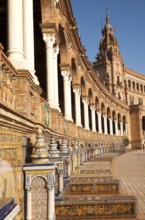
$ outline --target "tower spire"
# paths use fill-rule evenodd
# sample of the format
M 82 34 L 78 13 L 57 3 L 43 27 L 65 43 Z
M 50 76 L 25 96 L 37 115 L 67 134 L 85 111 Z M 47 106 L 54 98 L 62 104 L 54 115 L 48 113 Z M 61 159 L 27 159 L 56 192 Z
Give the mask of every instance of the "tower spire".
M 106 8 L 106 25 L 109 24 L 110 24 L 110 20 L 108 14 L 108 8 Z

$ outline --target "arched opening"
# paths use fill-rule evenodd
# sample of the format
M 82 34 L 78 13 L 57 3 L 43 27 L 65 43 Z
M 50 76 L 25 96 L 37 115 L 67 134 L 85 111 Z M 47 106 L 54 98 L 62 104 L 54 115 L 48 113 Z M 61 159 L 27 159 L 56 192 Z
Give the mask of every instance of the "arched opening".
M 134 92 L 135 90 L 135 82 L 132 82 L 132 86 Z
M 119 112 L 118 114 L 118 118 L 117 116 L 118 122 L 118 130 L 121 135 L 121 125 L 120 124 L 121 120 L 121 116 Z
M 103 134 L 105 132 L 104 123 L 104 117 L 103 116 L 105 112 L 105 107 L 103 102 L 101 105 L 101 116 L 102 130 Z
M 0 43 L 3 45 L 4 49 L 5 54 L 7 50 L 7 2 L 9 1 L 3 1 L 1 0 L 0 3 L 0 31 L 1 29 L 0 38 Z
M 72 104 L 72 117 L 74 122 L 76 122 L 75 107 L 75 93 L 73 91 L 73 84 L 74 86 L 77 82 L 77 70 L 76 66 L 75 59 L 73 59 L 71 60 L 72 74 L 72 83 L 71 90 Z
M 111 116 L 110 108 L 108 106 L 107 111 L 107 130 L 109 135 L 110 133 L 110 123 L 112 123 L 112 120 L 109 120 Z
M 98 132 L 99 131 L 98 118 L 97 110 L 99 109 L 99 101 L 97 96 L 95 99 L 96 112 L 95 110 L 96 125 L 96 131 Z
M 131 90 L 131 83 L 129 79 L 128 82 L 128 89 Z
M 41 86 L 43 90 L 42 93 L 42 97 L 46 99 L 47 99 L 46 90 L 47 92 L 46 77 L 46 54 L 45 43 L 43 39 L 42 33 L 40 25 L 42 22 L 42 17 L 41 13 L 40 0 L 35 0 L 37 1 L 33 1 L 34 20 L 34 44 L 35 62 L 36 76 L 37 76 Z
M 145 140 L 145 116 L 143 116 L 142 119 L 142 132 Z
M 64 88 L 63 77 L 61 73 L 61 64 L 63 64 L 63 60 L 65 59 L 66 45 L 66 43 L 63 29 L 61 25 L 59 23 L 59 30 L 60 42 L 59 46 L 60 48 L 59 52 L 60 51 L 58 55 L 58 87 L 59 99 L 59 103 L 61 111 L 63 115 L 65 114 L 64 109 Z
M 125 136 L 126 132 L 126 118 L 127 117 L 123 116 L 123 133 Z
M 112 117 L 113 129 L 113 135 L 115 135 L 117 131 L 116 130 L 115 122 L 116 118 L 116 114 L 114 110 L 112 113 Z
M 89 107 L 89 127 L 92 131 L 92 118 L 90 106 Z M 93 97 L 92 91 L 93 90 L 89 89 L 88 93 L 89 101 L 90 105 L 91 103 L 91 101 Z
M 85 124 L 84 121 L 85 123 L 84 119 L 85 121 L 84 116 L 84 106 L 81 98 L 81 116 L 82 126 L 85 127 Z M 85 82 L 83 77 L 81 77 L 81 90 L 84 91 L 85 89 Z

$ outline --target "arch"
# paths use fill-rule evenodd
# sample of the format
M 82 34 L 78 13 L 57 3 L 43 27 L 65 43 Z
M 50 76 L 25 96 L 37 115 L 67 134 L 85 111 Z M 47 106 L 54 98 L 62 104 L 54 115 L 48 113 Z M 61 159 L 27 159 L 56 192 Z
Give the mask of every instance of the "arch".
M 109 107 L 107 107 L 107 117 L 111 117 L 111 111 Z
M 106 109 L 105 110 L 105 105 L 102 101 L 101 106 L 101 113 L 104 114 Z
M 93 96 L 92 89 L 90 87 L 88 91 L 88 95 L 90 103 L 91 104 L 93 104 Z
M 99 99 L 98 97 L 95 97 L 95 105 L 97 110 L 101 109 L 100 108 L 100 104 Z
M 86 88 L 86 84 L 83 76 L 82 75 L 80 80 L 81 84 L 80 82 L 81 86 L 82 96 L 87 96 Z
M 76 63 L 74 57 L 73 59 L 72 57 L 71 62 L 71 66 L 72 74 L 72 78 L 73 86 L 75 84 L 79 84 L 78 81 L 78 77 Z
M 112 119 L 115 120 L 116 120 L 117 116 L 115 111 L 113 109 L 112 114 Z
M 62 28 L 61 24 L 59 24 L 58 33 L 59 31 L 60 43 L 59 45 L 60 49 L 60 60 L 61 64 L 66 63 L 67 63 L 68 59 L 67 53 L 68 55 L 67 45 L 64 31 L 63 26 Z

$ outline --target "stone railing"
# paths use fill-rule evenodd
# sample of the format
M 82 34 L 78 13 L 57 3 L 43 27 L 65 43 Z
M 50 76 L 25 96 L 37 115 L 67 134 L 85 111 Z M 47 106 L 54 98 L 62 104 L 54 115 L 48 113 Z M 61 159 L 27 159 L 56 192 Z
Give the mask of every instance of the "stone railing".
M 3 51 L 3 48 L 1 44 L 0 45 L 0 98 L 1 96 L 0 100 L 1 104 L 3 104 L 12 109 L 16 108 L 15 107 L 15 95 L 14 86 L 13 86 L 15 78 L 17 73 L 15 69 L 10 63 L 5 55 Z

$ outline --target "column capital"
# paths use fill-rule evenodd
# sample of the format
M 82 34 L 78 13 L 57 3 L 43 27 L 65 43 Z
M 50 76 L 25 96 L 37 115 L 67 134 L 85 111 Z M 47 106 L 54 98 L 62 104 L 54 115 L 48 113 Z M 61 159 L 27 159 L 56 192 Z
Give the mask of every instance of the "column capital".
M 88 105 L 89 103 L 89 98 L 85 96 L 86 97 L 82 97 L 82 101 L 83 103 Z
M 91 110 L 96 110 L 96 108 L 95 104 L 91 104 L 90 107 Z
M 59 176 L 63 176 L 63 170 L 58 170 L 58 174 Z
M 43 40 L 44 40 L 46 44 L 46 48 L 52 48 L 55 42 L 55 38 L 54 34 L 43 34 Z
M 31 192 L 31 186 L 26 186 L 26 190 L 27 192 Z
M 54 188 L 55 184 L 50 184 L 52 185 L 47 185 L 47 187 L 48 191 L 52 191 Z
M 75 85 L 74 87 L 73 85 L 73 92 L 79 94 L 77 95 L 81 95 L 81 89 L 79 85 Z
M 66 70 L 62 70 L 61 73 L 61 74 L 63 77 L 65 81 L 71 81 L 72 79 L 72 77 L 70 71 Z

